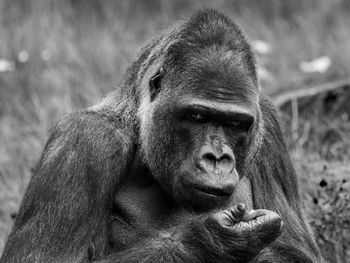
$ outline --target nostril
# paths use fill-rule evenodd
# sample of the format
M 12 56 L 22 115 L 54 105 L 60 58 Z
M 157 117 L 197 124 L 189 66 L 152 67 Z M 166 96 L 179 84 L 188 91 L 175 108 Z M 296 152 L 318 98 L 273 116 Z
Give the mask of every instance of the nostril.
M 231 173 L 233 170 L 235 166 L 235 164 L 234 157 L 229 154 L 225 153 L 226 154 L 221 155 L 218 161 L 218 167 L 223 171 L 221 172 L 227 173 Z
M 228 154 L 223 154 L 223 155 L 219 157 L 218 162 L 229 162 L 233 161 L 233 158 Z
M 225 148 L 213 149 L 209 146 L 201 147 L 200 152 L 197 156 L 195 163 L 196 167 L 204 172 L 229 173 L 231 173 L 235 166 L 235 159 L 233 153 L 230 148 Z
M 210 153 L 205 153 L 202 157 L 203 160 L 207 161 L 214 162 L 218 161 L 218 159 L 214 154 L 209 152 Z
M 213 170 L 217 167 L 218 161 L 217 157 L 212 153 L 211 152 L 207 152 L 203 154 L 201 158 L 203 162 L 204 167 L 205 167 L 204 169 L 208 171 L 212 171 Z

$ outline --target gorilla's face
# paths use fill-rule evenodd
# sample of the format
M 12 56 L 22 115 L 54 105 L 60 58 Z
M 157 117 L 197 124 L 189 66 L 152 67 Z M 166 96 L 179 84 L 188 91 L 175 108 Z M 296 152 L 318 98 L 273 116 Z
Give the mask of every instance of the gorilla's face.
M 254 132 L 259 113 L 258 106 L 258 90 L 244 70 L 227 62 L 228 57 L 224 57 L 221 64 L 216 64 L 221 60 L 216 59 L 214 65 L 208 61 L 204 64 L 189 65 L 186 72 L 182 71 L 178 75 L 174 69 L 170 77 L 165 76 L 162 80 L 160 93 L 152 105 L 151 119 L 147 126 L 148 132 L 147 145 L 143 146 L 150 170 L 166 191 L 172 195 L 176 202 L 186 207 L 196 210 L 206 210 L 223 205 L 230 200 L 237 183 L 243 170 L 247 154 L 254 138 Z

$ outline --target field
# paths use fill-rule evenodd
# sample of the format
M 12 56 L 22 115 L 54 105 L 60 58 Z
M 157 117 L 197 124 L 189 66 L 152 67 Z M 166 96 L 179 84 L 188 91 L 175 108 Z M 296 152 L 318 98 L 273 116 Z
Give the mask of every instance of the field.
M 196 1 L 176 0 L 125 1 L 39 0 L 1 0 L 0 5 L 0 227 L 0 254 L 34 166 L 40 155 L 51 128 L 65 114 L 94 104 L 110 91 L 118 87 L 118 82 L 127 66 L 134 58 L 140 47 L 159 32 L 195 10 L 205 7 L 211 7 L 221 10 L 241 26 L 256 49 L 263 91 L 272 96 L 291 90 L 307 88 L 350 77 L 350 0 L 267 0 L 263 1 L 243 0 Z M 315 232 L 315 236 L 325 258 L 332 263 L 349 262 L 350 252 L 350 89 L 349 84 L 333 92 L 298 101 L 297 117 L 289 102 L 281 108 L 281 122 L 293 161 L 299 175 L 307 215 Z M 312 62 L 320 58 L 324 67 L 312 68 Z

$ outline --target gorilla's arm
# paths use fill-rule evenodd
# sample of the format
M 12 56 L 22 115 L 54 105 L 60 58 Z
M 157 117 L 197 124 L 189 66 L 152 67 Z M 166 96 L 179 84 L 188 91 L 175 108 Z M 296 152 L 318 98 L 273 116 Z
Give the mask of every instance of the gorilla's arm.
M 107 248 L 106 227 L 109 216 L 110 206 L 113 202 L 113 194 L 122 175 L 124 175 L 133 157 L 133 144 L 127 130 L 123 130 L 117 119 L 112 119 L 114 115 L 88 111 L 72 114 L 58 124 L 48 141 L 40 161 L 25 193 L 15 225 L 6 245 L 1 262 L 87 262 L 89 258 L 99 257 L 104 254 Z
M 281 219 L 277 214 L 271 211 L 262 209 L 252 211 L 248 213 L 244 205 L 240 204 L 229 209 L 207 216 L 181 216 L 183 221 L 164 231 L 155 231 L 157 234 L 138 243 L 131 248 L 114 254 L 98 263 L 107 263 L 140 262 L 149 263 L 158 262 L 162 263 L 213 262 L 247 262 L 258 254 L 263 248 L 267 246 L 279 236 L 283 227 Z
M 285 230 L 281 236 L 270 246 L 262 251 L 255 262 L 322 262 L 318 249 L 312 237 L 312 234 L 303 214 L 297 177 L 283 138 L 276 111 L 270 100 L 262 96 L 260 102 L 261 111 L 264 124 L 262 145 L 253 165 L 250 171 L 249 177 L 252 181 L 254 197 L 254 208 L 261 208 L 270 209 L 279 213 L 285 223 Z

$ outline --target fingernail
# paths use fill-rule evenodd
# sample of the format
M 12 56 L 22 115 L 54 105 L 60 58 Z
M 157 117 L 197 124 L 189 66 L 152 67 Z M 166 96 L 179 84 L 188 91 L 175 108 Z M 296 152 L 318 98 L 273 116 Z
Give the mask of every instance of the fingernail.
M 281 232 L 284 228 L 285 223 L 283 222 L 285 221 L 281 220 L 280 229 Z
M 241 203 L 239 205 L 238 203 L 237 209 L 240 211 L 244 211 L 246 208 L 245 204 Z

